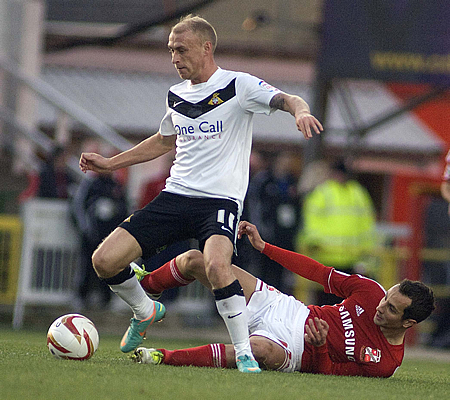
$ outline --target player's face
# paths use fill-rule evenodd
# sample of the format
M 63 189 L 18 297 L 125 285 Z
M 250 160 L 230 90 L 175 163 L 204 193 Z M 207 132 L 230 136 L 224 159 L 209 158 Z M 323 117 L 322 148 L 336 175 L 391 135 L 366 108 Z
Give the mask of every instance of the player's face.
M 169 37 L 168 47 L 172 57 L 172 62 L 181 78 L 189 80 L 194 84 L 202 82 L 200 77 L 202 73 L 206 55 L 206 50 L 200 38 L 192 32 L 188 30 L 180 33 L 176 33 L 172 32 Z
M 402 328 L 405 321 L 402 318 L 405 308 L 411 304 L 412 300 L 408 297 L 400 293 L 399 289 L 399 285 L 395 285 L 387 291 L 385 297 L 381 299 L 374 317 L 374 323 L 380 327 L 389 328 Z

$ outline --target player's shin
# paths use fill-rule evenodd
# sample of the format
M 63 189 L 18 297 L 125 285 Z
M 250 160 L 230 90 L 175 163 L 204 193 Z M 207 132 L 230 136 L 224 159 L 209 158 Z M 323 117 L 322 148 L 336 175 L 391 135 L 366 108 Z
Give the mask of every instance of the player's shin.
M 146 294 L 136 278 L 134 272 L 130 266 L 128 266 L 117 275 L 113 277 L 105 279 L 104 280 L 109 286 L 114 293 L 115 293 L 129 305 L 133 311 L 136 319 L 140 320 L 144 320 L 150 316 L 154 311 L 154 303 Z
M 226 353 L 224 344 L 210 344 L 193 348 L 176 350 L 170 351 L 172 350 L 160 349 L 164 356 L 162 363 L 175 366 L 195 366 L 202 367 L 225 368 L 227 367 Z
M 185 286 L 194 281 L 194 279 L 186 278 L 180 271 L 176 262 L 176 257 L 159 268 L 144 276 L 140 282 L 145 291 L 149 293 L 160 293 L 168 289 Z
M 237 280 L 228 286 L 214 291 L 217 309 L 224 321 L 235 349 L 236 357 L 252 354 L 250 345 L 248 329 L 248 320 L 246 302 L 242 288 Z

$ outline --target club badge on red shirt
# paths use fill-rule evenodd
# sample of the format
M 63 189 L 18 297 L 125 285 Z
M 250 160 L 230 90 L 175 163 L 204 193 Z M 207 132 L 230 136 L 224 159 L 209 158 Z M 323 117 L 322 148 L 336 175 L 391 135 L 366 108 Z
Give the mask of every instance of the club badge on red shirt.
M 372 362 L 379 363 L 381 359 L 381 350 L 377 349 L 371 349 L 373 348 L 367 346 L 363 346 L 361 349 L 361 360 L 368 363 L 368 362 Z

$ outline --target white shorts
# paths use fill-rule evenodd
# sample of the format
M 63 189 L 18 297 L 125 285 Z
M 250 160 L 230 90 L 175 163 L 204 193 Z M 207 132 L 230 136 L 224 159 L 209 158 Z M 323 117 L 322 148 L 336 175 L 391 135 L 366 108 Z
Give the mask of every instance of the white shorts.
M 301 302 L 293 297 L 285 294 L 270 286 L 258 279 L 255 290 L 247 306 L 248 311 L 250 336 L 263 336 L 283 347 L 286 353 L 285 363 L 277 370 L 287 372 L 300 371 L 301 365 L 301 361 L 304 348 L 304 333 L 305 323 L 309 313 L 309 309 Z

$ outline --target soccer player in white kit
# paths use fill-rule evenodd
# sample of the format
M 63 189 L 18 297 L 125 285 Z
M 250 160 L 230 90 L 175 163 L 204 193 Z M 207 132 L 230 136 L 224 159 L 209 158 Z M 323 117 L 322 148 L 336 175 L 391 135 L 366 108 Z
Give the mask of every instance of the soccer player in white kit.
M 162 304 L 148 298 L 136 279 L 129 264 L 139 257 L 149 257 L 160 247 L 189 238 L 198 238 L 204 257 L 206 272 L 214 294 L 218 311 L 226 325 L 235 350 L 238 369 L 242 372 L 257 373 L 260 369 L 251 352 L 247 326 L 246 304 L 242 289 L 231 268 L 231 260 L 244 198 L 247 191 L 252 134 L 252 118 L 255 113 L 269 114 L 278 109 L 289 112 L 294 117 L 297 128 L 308 139 L 323 129 L 319 121 L 312 115 L 306 102 L 297 96 L 287 94 L 248 74 L 223 70 L 215 63 L 214 54 L 217 38 L 214 28 L 204 19 L 191 15 L 182 19 L 173 27 L 169 37 L 168 48 L 172 55 L 172 61 L 183 82 L 169 89 L 167 101 L 167 109 L 160 126 L 160 131 L 129 150 L 108 159 L 94 153 L 82 153 L 80 160 L 81 171 L 108 172 L 157 158 L 176 147 L 176 157 L 164 190 L 156 199 L 130 217 L 110 234 L 93 254 L 93 265 L 98 275 L 132 308 L 134 315 L 121 343 L 121 350 L 129 353 L 141 343 L 148 326 L 164 317 L 165 309 Z

